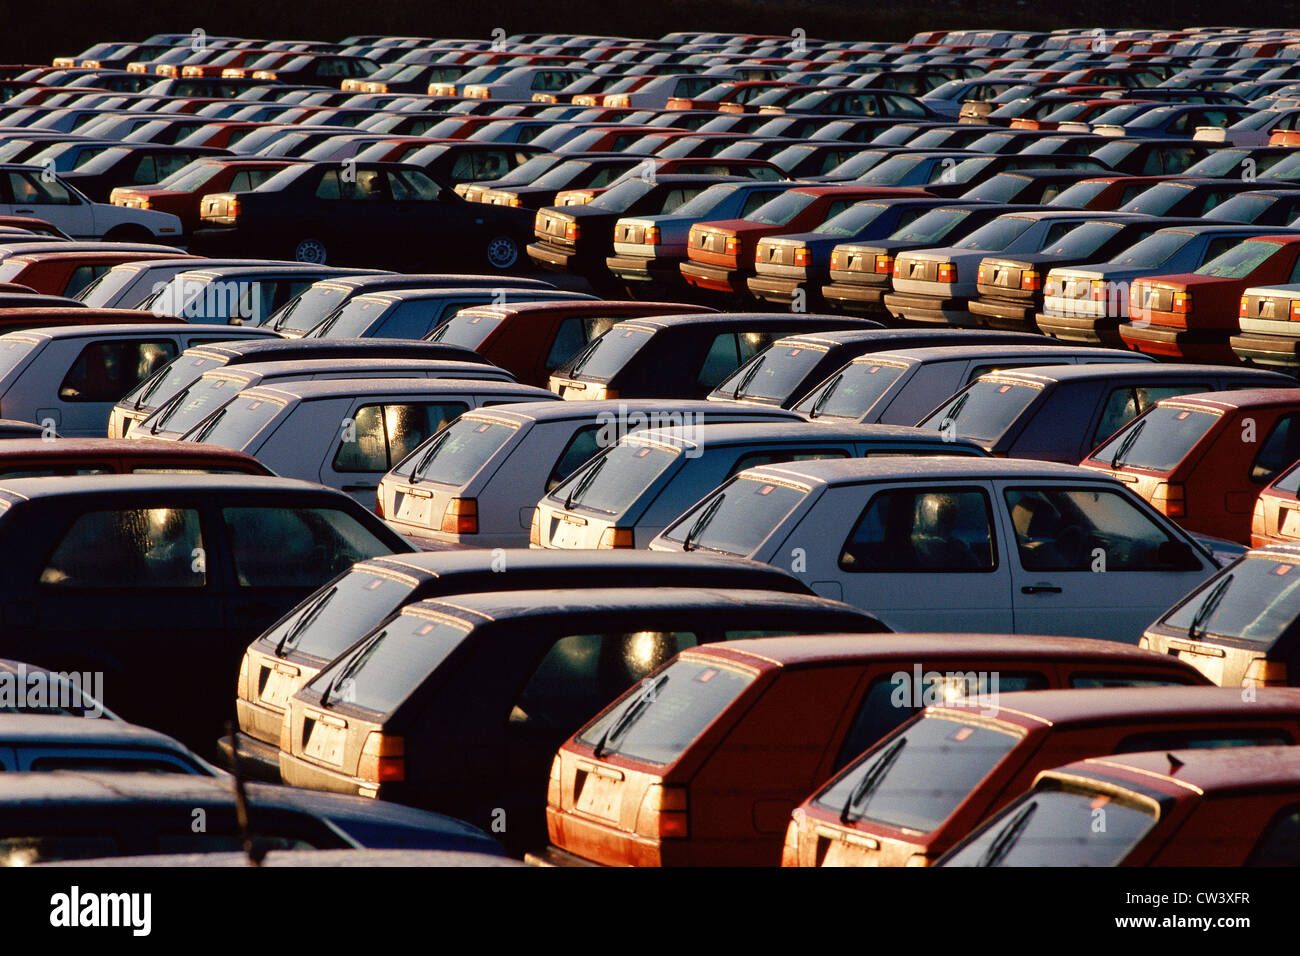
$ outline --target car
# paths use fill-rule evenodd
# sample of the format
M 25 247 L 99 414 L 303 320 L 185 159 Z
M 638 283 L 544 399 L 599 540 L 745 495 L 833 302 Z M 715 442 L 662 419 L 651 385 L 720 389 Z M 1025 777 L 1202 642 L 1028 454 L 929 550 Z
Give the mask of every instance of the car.
M 480 287 L 488 280 L 482 275 L 386 273 L 363 273 L 351 275 L 340 275 L 319 280 L 286 302 L 267 318 L 266 325 L 280 334 L 290 338 L 301 336 L 356 296 L 372 292 L 393 291 L 407 289 L 442 289 Z M 554 289 L 554 284 L 538 279 L 503 275 L 491 277 L 491 287 L 505 289 Z
M 781 336 L 803 331 L 880 328 L 873 320 L 809 314 L 727 313 L 723 314 L 683 314 L 622 320 L 607 330 L 551 375 L 547 386 L 565 399 L 636 398 L 703 398 L 744 363 Z
M 682 515 L 650 543 L 651 550 L 718 552 L 800 569 L 814 591 L 869 610 L 893 629 L 1058 634 L 1135 642 L 1154 615 L 1218 568 L 1210 552 L 1118 481 L 1077 467 L 1051 463 L 952 457 L 794 462 L 753 468 L 737 474 Z
M 1190 140 L 1165 138 L 1144 139 L 1127 136 L 1102 144 L 1090 154 L 1117 172 L 1131 175 L 1158 176 L 1197 175 L 1189 172 L 1191 167 L 1215 152 L 1214 148 L 1206 141 L 1196 138 Z M 1202 171 L 1199 175 L 1215 175 Z
M 45 773 L 58 771 L 169 774 L 222 776 L 221 771 L 167 735 L 119 720 L 97 720 L 78 715 L 30 714 L 6 713 L 0 724 L 0 772 Z
M 237 250 L 244 254 L 277 256 L 314 264 L 337 263 L 357 265 L 398 263 L 418 269 L 461 262 L 497 272 L 514 267 L 531 234 L 532 216 L 522 210 L 468 206 L 447 186 L 437 182 L 418 166 L 393 163 L 294 163 L 251 191 L 206 195 L 200 208 L 203 225 L 192 233 L 191 250 L 203 254 L 221 254 Z
M 4 601 L 18 609 L 0 639 L 1 652 L 59 672 L 103 673 L 103 702 L 126 719 L 169 733 L 202 753 L 209 752 L 230 709 L 229 694 L 246 644 L 300 599 L 359 559 L 410 551 L 412 546 L 349 497 L 312 483 L 249 475 L 139 474 L 4 479 L 0 484 L 0 529 L 11 543 L 4 556 Z M 185 678 L 178 677 L 176 648 L 184 647 Z
M 181 219 L 184 234 L 188 235 L 199 226 L 202 200 L 203 196 L 214 193 L 247 191 L 256 188 L 277 172 L 292 164 L 293 160 L 250 157 L 227 158 L 199 158 L 169 174 L 158 176 L 139 185 L 120 185 L 110 191 L 108 202 L 126 208 L 151 209 L 168 212 Z
M 59 244 L 51 244 L 51 251 L 10 256 L 0 264 L 0 281 L 21 283 L 41 293 L 50 295 L 75 296 L 87 285 L 114 266 L 123 263 L 175 259 L 175 252 L 104 251 L 84 252 L 57 252 Z M 197 257 L 191 257 L 193 265 L 203 261 Z
M 711 308 L 681 303 L 638 301 L 613 301 L 605 299 L 526 302 L 507 305 L 485 305 L 463 308 L 429 335 L 427 340 L 472 349 L 487 360 L 510 371 L 519 382 L 544 387 L 552 374 L 616 322 L 628 318 L 660 315 L 714 312 Z
M 489 304 L 504 305 L 513 302 L 590 300 L 596 298 L 586 293 L 528 287 L 497 287 L 482 285 L 445 288 L 423 287 L 370 292 L 352 297 L 302 335 L 303 339 L 332 338 L 379 338 L 422 339 L 435 332 L 438 327 L 464 308 Z M 483 282 L 490 283 L 491 277 L 484 276 Z
M 1300 288 L 1297 284 L 1281 284 L 1246 288 L 1242 296 L 1239 313 L 1240 334 L 1231 336 L 1228 341 L 1240 363 L 1256 367 L 1274 368 L 1294 374 L 1300 367 L 1300 359 L 1297 355 L 1297 343 L 1300 339 L 1291 323 L 1292 311 L 1292 298 Z
M 424 168 L 435 179 L 455 187 L 461 184 L 495 180 L 514 170 L 535 156 L 544 154 L 544 150 L 522 143 L 475 142 L 471 136 L 469 140 L 433 142 L 412 149 L 398 160 Z M 367 156 L 363 153 L 358 155 L 359 162 L 370 159 L 389 161 L 397 157 Z
M 97 438 L 57 438 L 39 437 L 39 433 L 31 437 L 7 437 L 0 445 L 0 478 L 103 474 L 150 474 L 195 473 L 269 475 L 269 471 L 252 457 L 230 449 L 206 448 L 149 440 L 127 442 L 121 439 Z
M 1031 789 L 971 832 L 936 862 L 937 866 L 965 867 L 1098 866 L 1264 867 L 1296 865 L 1294 846 L 1289 838 L 1300 797 L 1300 754 L 1292 747 L 1259 747 L 1218 749 L 1184 749 L 1088 758 L 1040 773 Z M 1105 821 L 1105 839 L 1099 839 L 1093 820 Z
M 1300 540 L 1300 519 L 1296 515 L 1300 510 L 1297 500 L 1300 495 L 1300 467 L 1292 466 L 1284 471 L 1259 493 L 1251 525 L 1251 545 L 1257 547 Z
M 959 198 L 977 201 L 1046 205 L 1075 184 L 1093 178 L 1096 173 L 1091 169 L 1024 168 L 1013 171 L 1003 171 L 959 194 Z
M 552 766 L 547 807 L 549 847 L 539 860 L 556 865 L 775 866 L 780 862 L 791 812 L 808 793 L 930 701 L 1047 688 L 1195 685 L 1205 681 L 1189 667 L 1172 659 L 1103 641 L 1018 635 L 884 634 L 880 635 L 742 639 L 685 649 L 641 685 L 632 688 L 562 745 Z M 677 804 L 674 816 L 647 819 L 637 811 L 657 788 Z
M 6 416 L 40 424 L 68 437 L 95 437 L 105 435 L 111 409 L 121 397 L 188 347 L 232 338 L 230 330 L 152 321 L 127 324 L 117 323 L 50 326 L 0 334 L 0 403 Z M 251 338 L 267 336 L 257 330 L 241 330 L 237 335 Z
M 874 617 L 822 598 L 759 590 L 678 587 L 619 589 L 609 587 L 545 591 L 503 591 L 425 600 L 409 605 L 338 657 L 288 700 L 281 736 L 281 780 L 292 786 L 363 795 L 446 812 L 476 824 L 504 811 L 510 826 L 503 836 L 509 849 L 519 851 L 543 843 L 547 770 L 560 744 L 606 704 L 684 647 L 752 634 L 875 633 L 884 629 Z
M 259 329 L 241 340 L 215 336 L 201 345 L 190 348 L 126 394 L 113 408 L 109 416 L 108 437 L 125 437 L 129 430 L 210 370 L 248 363 L 360 358 L 445 360 L 488 363 L 472 351 L 458 347 L 417 341 L 374 339 L 314 339 L 306 341 L 282 338 L 268 329 Z
M 784 866 L 923 866 L 931 864 L 971 830 L 1029 788 L 1040 772 L 1084 758 L 1156 750 L 1293 745 L 1297 740 L 1300 691 L 1280 688 L 1261 689 L 1247 702 L 1237 690 L 1209 687 L 1151 687 L 1019 692 L 932 706 L 879 742 L 805 800 L 792 814 L 782 861 Z M 917 780 L 927 781 L 923 794 L 917 793 Z
M 476 550 L 382 556 L 359 562 L 308 597 L 250 644 L 241 667 L 236 705 L 240 762 L 246 773 L 276 783 L 280 779 L 278 743 L 288 700 L 331 662 L 402 609 L 423 600 L 497 590 L 546 592 L 569 585 L 577 574 L 590 588 L 621 588 L 634 592 L 663 588 L 743 589 L 791 594 L 809 594 L 805 584 L 793 575 L 765 564 L 703 555 L 667 555 L 642 551 L 629 552 L 544 554 L 526 549 Z M 224 764 L 230 766 L 236 741 L 228 736 L 218 741 Z
M 1225 127 L 1213 125 L 1195 131 L 1195 138 L 1207 143 L 1223 143 L 1237 147 L 1262 147 L 1271 145 L 1270 139 L 1274 132 L 1295 130 L 1300 112 L 1300 108 L 1262 109 L 1249 114 Z
M 68 716 L 84 719 L 101 719 L 107 722 L 117 722 L 122 719 L 103 705 L 96 695 L 103 692 L 102 677 L 97 682 L 95 673 L 56 673 L 23 661 L 0 659 L 0 688 L 4 688 L 0 700 L 0 714 L 6 718 L 17 715 Z
M 1205 214 L 1204 219 L 1210 221 L 1237 222 L 1260 226 L 1287 226 L 1300 217 L 1300 190 L 1293 188 L 1258 189 L 1237 195 L 1227 200 Z
M 504 381 L 445 378 L 401 378 L 379 379 L 360 377 L 327 380 L 281 381 L 248 388 L 235 394 L 186 432 L 179 441 L 230 447 L 250 453 L 275 473 L 317 482 L 345 492 L 367 507 L 374 507 L 379 480 L 421 443 L 461 413 L 485 404 L 559 399 L 546 390 Z
M 776 462 L 865 457 L 983 455 L 982 449 L 970 442 L 925 436 L 914 429 L 880 425 L 846 424 L 811 430 L 806 423 L 768 422 L 718 424 L 689 421 L 669 428 L 652 428 L 628 433 L 547 492 L 537 503 L 530 540 L 537 547 L 560 549 L 644 547 L 673 520 L 730 477 L 749 468 Z
M 135 258 L 115 265 L 92 279 L 77 292 L 78 300 L 88 307 L 134 309 L 159 290 L 159 284 L 165 284 L 179 273 L 191 271 L 200 263 L 205 268 L 275 264 L 268 260 L 215 259 L 176 255 L 170 258 Z
M 522 547 L 539 542 L 533 518 L 537 502 L 603 449 L 614 447 L 624 435 L 637 429 L 667 426 L 695 426 L 710 422 L 786 422 L 798 420 L 792 413 L 732 403 L 648 400 L 521 403 L 469 411 L 418 446 L 380 481 L 378 508 L 391 526 L 422 548 L 435 550 L 458 546 L 489 547 Z
M 586 152 L 564 155 L 561 162 L 532 179 L 509 188 L 495 187 L 483 192 L 480 201 L 484 205 L 502 207 L 528 219 L 529 239 L 534 234 L 535 211 L 556 204 L 558 194 L 565 191 L 603 189 L 624 174 L 639 169 L 650 153 L 637 150 L 622 152 Z M 527 164 L 517 168 L 510 178 L 523 180 L 528 168 Z M 633 139 L 638 135 L 634 132 L 618 134 Z
M 1026 203 L 1045 195 L 1048 200 L 1074 183 L 1106 174 L 1111 171 L 1104 163 L 1088 155 L 1038 155 L 1018 153 L 996 152 L 981 156 L 977 152 L 953 166 L 942 164 L 933 169 L 931 181 L 923 187 L 935 196 L 974 199 L 987 195 L 987 201 L 995 201 L 999 195 L 1014 196 L 1019 189 L 1028 189 Z M 1040 189 L 1032 189 L 1029 181 L 1002 181 L 985 193 L 984 188 L 991 180 L 1004 174 L 1037 171 L 1064 177 L 1045 181 Z
M 1250 544 L 1260 494 L 1265 487 L 1300 460 L 1300 387 L 1272 389 L 1240 390 L 1162 399 L 1110 438 L 1080 463 L 1085 467 L 1110 474 L 1126 483 L 1156 508 L 1186 528 L 1200 534 Z
M 1076 348 L 1012 341 L 1005 344 L 985 344 L 983 339 L 948 343 L 939 330 L 916 330 L 916 336 L 928 331 L 935 335 L 932 346 L 923 339 L 915 343 L 915 347 L 889 348 L 856 357 L 798 398 L 791 408 L 811 421 L 838 424 L 850 421 L 903 425 L 914 425 L 936 406 L 988 372 L 1045 366 L 1145 361 L 1152 361 L 1149 357 L 1102 348 Z M 957 335 L 978 335 L 976 331 L 961 330 Z
M 940 115 L 915 96 L 890 90 L 814 90 L 784 106 L 763 106 L 760 113 L 787 113 L 844 116 L 887 117 L 902 120 L 930 119 Z
M 241 826 L 239 800 L 228 779 L 176 774 L 59 771 L 51 773 L 6 773 L 0 784 L 0 830 L 4 835 L 3 865 L 27 865 L 62 861 L 155 860 L 157 854 L 198 853 L 198 866 L 209 856 L 227 854 L 242 846 L 249 827 L 253 830 L 251 848 L 255 858 L 283 849 L 354 850 L 364 847 L 391 849 L 441 848 L 493 858 L 503 855 L 501 845 L 484 831 L 448 817 L 357 797 L 305 792 L 258 783 L 246 784 L 244 800 L 248 826 Z M 248 853 L 241 853 L 242 864 L 249 865 Z M 192 825 L 201 817 L 203 828 Z
M 300 263 L 268 263 L 225 266 L 208 266 L 199 258 L 194 268 L 173 273 L 169 279 L 154 281 L 152 292 L 135 307 L 158 316 L 177 316 L 196 323 L 262 326 L 277 309 L 314 283 L 324 278 L 345 277 L 358 271 L 344 268 Z
M 499 382 L 514 381 L 508 372 L 490 365 L 453 360 L 349 358 L 331 358 L 244 364 L 210 370 L 179 392 L 141 422 L 128 428 L 126 438 L 177 440 L 242 390 L 261 385 L 269 386 L 297 381 L 345 379 L 396 379 L 450 378 Z
M 1119 123 L 1107 121 L 1110 114 L 1104 114 L 1091 124 L 1092 132 L 1105 136 L 1121 136 L 1136 135 L 1146 138 L 1185 138 L 1190 133 L 1195 134 L 1203 127 L 1226 128 L 1254 115 L 1255 111 L 1244 106 L 1192 104 L 1188 105 L 1157 105 Z
M 1230 344 L 1231 337 L 1241 332 L 1238 319 L 1241 299 L 1247 287 L 1300 282 L 1300 235 L 1274 235 L 1248 239 L 1190 273 L 1154 275 L 1135 280 L 1130 287 L 1129 318 L 1119 324 L 1119 333 L 1127 347 L 1164 358 L 1237 364 L 1238 359 Z
M 1247 552 L 1185 596 L 1148 626 L 1139 644 L 1160 653 L 1174 655 L 1196 667 L 1214 683 L 1226 687 L 1295 686 L 1300 679 L 1296 656 L 1297 646 L 1296 572 L 1300 566 L 1300 547 L 1289 543 L 1264 543 Z
M 1123 362 L 987 372 L 940 405 L 917 424 L 920 428 L 973 439 L 993 455 L 1073 464 L 1081 461 L 1094 449 L 1160 399 L 1199 392 L 1293 386 L 1293 381 L 1277 373 L 1209 365 L 1165 363 L 1155 364 Z
M 1150 187 L 1119 207 L 1119 212 L 1133 212 L 1156 216 L 1198 217 L 1239 194 L 1262 188 L 1253 178 L 1196 178 L 1180 176 Z
M 148 242 L 154 240 L 178 242 L 183 234 L 182 222 L 174 215 L 151 210 L 129 209 L 92 201 L 55 174 L 47 174 L 45 168 L 0 162 L 0 216 L 34 216 L 55 226 L 64 234 L 77 239 L 105 239 L 109 241 Z
M 1036 317 L 1037 326 L 1044 334 L 1070 342 L 1106 345 L 1112 348 L 1127 348 L 1118 331 L 1119 322 L 1129 316 L 1131 282 L 1144 277 L 1166 273 L 1192 272 L 1249 238 L 1273 234 L 1287 234 L 1289 230 L 1241 225 L 1207 224 L 1162 228 L 1103 263 L 1050 268 L 1043 282 L 1043 309 Z
M 213 147 L 124 142 L 99 152 L 73 169 L 61 174 L 63 181 L 98 203 L 111 203 L 110 195 L 114 188 L 120 186 L 142 186 L 155 184 L 199 159 L 229 155 L 226 150 Z

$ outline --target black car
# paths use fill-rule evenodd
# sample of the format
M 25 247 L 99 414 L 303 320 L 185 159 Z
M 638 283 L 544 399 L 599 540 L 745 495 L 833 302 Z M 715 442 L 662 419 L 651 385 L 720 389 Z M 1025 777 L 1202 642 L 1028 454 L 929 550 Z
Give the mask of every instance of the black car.
M 221 148 L 150 144 L 136 145 L 125 144 L 104 150 L 74 170 L 62 174 L 63 179 L 96 202 L 107 202 L 113 187 L 150 185 L 158 182 L 197 159 L 216 156 L 230 156 L 230 151 Z
M 195 231 L 190 250 L 204 254 L 281 257 L 303 262 L 360 265 L 372 263 L 418 270 L 457 264 L 494 271 L 513 267 L 531 234 L 532 213 L 518 209 L 470 204 L 419 167 L 410 164 L 325 162 L 291 166 L 270 178 L 254 191 L 205 196 L 200 209 L 203 226 Z
M 544 149 L 524 144 L 464 141 L 424 145 L 405 156 L 403 162 L 423 167 L 435 180 L 456 186 L 461 183 L 494 180 L 510 172 L 535 156 L 545 154 Z
M 1083 180 L 1097 177 L 1095 171 L 1051 169 L 1028 169 L 1020 171 L 1000 173 L 961 194 L 961 199 L 988 202 L 1027 204 L 1046 204 L 1071 186 Z
M 963 196 L 976 186 L 1001 173 L 1028 170 L 1075 170 L 1087 172 L 1094 176 L 1104 175 L 1111 171 L 1106 165 L 1092 156 L 1066 155 L 1029 155 L 996 153 L 985 156 L 974 156 L 964 160 L 950 168 L 936 170 L 930 183 L 922 187 L 938 196 Z
M 561 162 L 525 184 L 509 188 L 494 188 L 486 190 L 482 203 L 532 211 L 554 204 L 557 193 L 566 190 L 589 189 L 602 189 L 624 174 L 635 169 L 649 158 L 646 154 L 616 153 L 585 153 L 567 157 Z M 517 172 L 526 168 L 521 166 Z
M 1128 175 L 1181 175 L 1194 165 L 1214 152 L 1212 145 L 1201 140 L 1163 138 L 1159 139 L 1146 139 L 1134 137 L 1118 137 L 1107 140 L 1103 137 L 1103 145 L 1090 153 L 1093 157 L 1105 163 L 1117 173 Z

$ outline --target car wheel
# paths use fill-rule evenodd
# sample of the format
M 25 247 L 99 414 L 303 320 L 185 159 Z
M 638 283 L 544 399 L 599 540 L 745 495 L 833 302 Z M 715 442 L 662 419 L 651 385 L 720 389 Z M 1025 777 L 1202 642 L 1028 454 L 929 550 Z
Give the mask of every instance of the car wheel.
M 327 249 L 323 242 L 314 238 L 306 238 L 296 244 L 293 257 L 295 261 L 323 265 L 327 263 Z
M 501 235 L 492 238 L 488 243 L 486 249 L 486 256 L 488 264 L 495 269 L 503 270 L 511 267 L 519 260 L 519 247 L 515 240 L 507 236 Z

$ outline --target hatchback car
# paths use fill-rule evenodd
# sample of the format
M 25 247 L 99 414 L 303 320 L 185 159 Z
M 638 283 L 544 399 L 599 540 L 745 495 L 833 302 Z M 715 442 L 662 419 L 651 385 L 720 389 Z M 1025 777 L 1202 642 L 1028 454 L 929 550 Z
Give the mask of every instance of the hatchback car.
M 558 865 L 777 865 L 790 813 L 816 786 L 928 703 L 1046 688 L 1144 687 L 1199 684 L 1205 680 L 1181 662 L 1110 642 L 1031 636 L 909 634 L 748 639 L 686 649 L 639 687 L 633 687 L 563 745 L 552 765 L 547 811 L 550 846 L 541 860 Z M 658 819 L 641 811 L 656 798 L 662 806 Z
M 1208 687 L 1146 687 L 1132 688 L 1046 690 L 999 695 L 998 701 L 969 699 L 931 707 L 877 743 L 807 799 L 793 812 L 782 861 L 785 866 L 926 866 L 938 858 L 974 827 L 1029 788 L 1040 772 L 1085 758 L 1157 750 L 1294 745 L 1300 737 L 1300 691 L 1282 688 L 1261 689 L 1247 701 L 1238 690 Z
M 486 593 L 410 604 L 331 663 L 289 699 L 280 735 L 280 777 L 290 785 L 370 796 L 444 811 L 475 823 L 505 813 L 507 844 L 518 850 L 543 841 L 548 767 L 561 743 L 607 703 L 685 647 L 743 636 L 848 632 L 873 633 L 885 630 L 876 619 L 839 603 L 813 597 L 752 590 L 669 588 L 641 589 L 593 589 Z
M 1300 541 L 1300 464 L 1287 469 L 1260 492 L 1255 506 L 1251 529 L 1251 543 L 1253 547 L 1296 541 Z
M 1264 487 L 1300 460 L 1300 388 L 1245 390 L 1163 399 L 1105 442 L 1080 464 L 1122 479 L 1156 508 L 1186 528 L 1199 533 L 1249 544 L 1259 496 Z
M 1077 467 L 1037 462 L 937 457 L 798 462 L 764 466 L 739 473 L 675 521 L 650 544 L 651 549 L 732 554 L 800 570 L 814 591 L 870 610 L 895 630 L 1054 633 L 1135 642 L 1149 621 L 1219 567 L 1203 546 L 1118 482 Z
M 108 474 L 228 474 L 269 475 L 269 471 L 251 456 L 233 450 L 155 441 L 126 442 L 120 439 L 98 438 L 54 438 L 9 438 L 0 443 L 0 478 Z
M 1229 343 L 1238 360 L 1247 365 L 1274 368 L 1294 374 L 1300 369 L 1300 325 L 1293 320 L 1300 319 L 1300 285 L 1293 284 L 1247 287 L 1241 297 L 1239 315 L 1240 334 L 1230 336 Z
M 485 277 L 483 287 L 419 288 L 367 293 L 353 297 L 303 335 L 304 339 L 327 338 L 395 338 L 416 340 L 425 338 L 462 309 L 490 304 L 500 305 L 536 301 L 562 302 L 594 299 L 588 294 L 549 289 L 491 287 L 489 278 Z

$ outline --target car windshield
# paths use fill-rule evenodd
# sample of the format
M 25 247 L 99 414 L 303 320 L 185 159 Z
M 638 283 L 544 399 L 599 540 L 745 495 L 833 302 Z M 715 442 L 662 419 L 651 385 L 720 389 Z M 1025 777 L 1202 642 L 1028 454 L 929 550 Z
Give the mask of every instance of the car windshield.
M 664 533 L 665 538 L 683 545 L 684 550 L 702 549 L 740 556 L 749 555 L 766 539 L 808 494 L 807 490 L 774 483 L 760 477 L 746 477 L 741 474 L 689 511 Z
M 715 389 L 714 395 L 729 398 L 764 399 L 778 403 L 785 401 L 826 354 L 825 348 L 811 348 L 805 345 L 784 345 L 777 343 L 743 365 Z
M 0 339 L 0 381 L 6 377 L 37 349 L 38 344 L 32 341 L 7 335 Z
M 579 507 L 612 515 L 624 514 L 656 480 L 669 469 L 682 453 L 680 449 L 635 442 L 622 441 L 569 476 L 548 494 L 551 499 L 562 503 L 567 510 Z
M 783 226 L 789 223 L 802 211 L 816 201 L 816 196 L 810 193 L 792 190 L 782 194 L 764 204 L 745 217 L 743 221 L 776 226 Z
M 616 325 L 598 337 L 578 355 L 567 371 L 567 375 L 580 375 L 585 379 L 607 381 L 620 371 L 653 334 L 650 330 Z
M 1263 553 L 1246 556 L 1197 590 L 1180 606 L 1162 621 L 1163 626 L 1188 633 L 1193 638 L 1212 636 L 1244 641 L 1261 645 L 1271 645 L 1281 637 L 1296 632 L 1300 605 L 1300 558 L 1282 558 Z
M 1163 473 L 1171 472 L 1210 430 L 1220 417 L 1216 414 L 1171 406 L 1158 405 L 1126 426 L 1093 453 L 1090 457 L 1113 468 L 1132 467 Z
M 277 331 L 305 332 L 317 324 L 340 305 L 349 292 L 345 287 L 325 285 L 313 285 L 291 300 L 269 318 L 266 325 Z
M 368 636 L 322 671 L 306 686 L 322 695 L 322 706 L 341 699 L 351 706 L 384 714 L 391 713 L 430 676 L 467 635 L 469 629 L 464 624 L 438 621 L 403 613 L 382 629 Z
M 944 209 L 933 210 L 924 214 L 908 225 L 898 229 L 889 236 L 890 240 L 934 244 L 965 223 L 973 210 L 968 208 Z
M 906 371 L 907 365 L 872 361 L 856 361 L 847 365 L 796 405 L 793 410 L 806 414 L 811 418 L 825 417 L 859 419 L 865 416 L 875 404 Z
M 480 313 L 470 310 L 462 310 L 438 328 L 430 338 L 430 341 L 461 346 L 472 349 L 477 348 L 504 320 L 504 316 L 488 313 Z
M 1195 274 L 1200 275 L 1234 279 L 1246 278 L 1272 256 L 1284 248 L 1279 243 L 1256 240 L 1247 240 L 1195 270 Z
M 833 811 L 848 824 L 861 819 L 929 834 L 939 827 L 1004 759 L 1020 739 L 1015 734 L 974 721 L 966 722 L 955 716 L 922 716 L 867 753 L 813 799 L 815 806 Z
M 1161 230 L 1137 242 L 1110 260 L 1107 264 L 1115 267 L 1138 270 L 1155 269 L 1170 259 L 1193 238 L 1190 234 L 1183 232 Z
M 241 396 L 234 399 L 207 419 L 204 423 L 184 436 L 182 440 L 242 449 L 277 416 L 284 405 L 254 396 Z
M 1005 249 L 1034 224 L 1034 220 L 1013 216 L 1002 216 L 987 223 L 953 246 L 957 249 L 997 252 Z
M 616 753 L 622 758 L 658 765 L 667 765 L 679 758 L 691 745 L 744 691 L 755 680 L 754 675 L 687 658 L 672 662 L 652 680 L 653 694 L 648 696 L 641 684 L 634 686 L 578 734 L 578 741 L 605 754 Z
M 497 452 L 517 430 L 518 426 L 492 421 L 463 417 L 455 420 L 422 443 L 395 466 L 391 474 L 414 483 L 424 481 L 459 487 L 467 483 Z
M 673 212 L 675 216 L 694 219 L 701 218 L 709 213 L 731 195 L 736 189 L 742 187 L 735 185 L 715 185 L 704 190 L 680 206 Z
M 1059 867 L 1110 867 L 1119 865 L 1157 822 L 1154 806 L 1082 786 L 1065 785 L 1051 778 L 1008 808 L 942 861 L 942 866 L 967 867 Z M 1096 826 L 1097 819 L 1105 819 L 1104 829 Z
M 1123 225 L 1111 222 L 1094 222 L 1081 225 L 1071 230 L 1061 237 L 1056 245 L 1043 248 L 1041 252 L 1054 256 L 1074 258 L 1080 258 L 1092 255 L 1100 247 L 1123 229 Z
M 946 403 L 919 424 L 920 428 L 947 433 L 985 443 L 994 443 L 1040 394 L 1040 389 L 1034 386 L 1002 382 L 995 380 L 978 380 Z
M 849 238 L 857 235 L 882 216 L 886 214 L 890 208 L 888 204 L 878 203 L 861 203 L 847 209 L 813 229 L 812 233 L 838 238 Z
M 283 657 L 294 652 L 306 654 L 324 661 L 332 661 L 355 643 L 359 635 L 367 633 L 404 604 L 414 587 L 408 578 L 380 575 L 364 569 L 349 572 L 315 593 L 261 636 L 260 641 L 275 644 L 277 656 Z
M 183 192 L 190 192 L 200 187 L 215 177 L 223 168 L 220 164 L 198 161 L 184 167 L 157 183 L 156 188 L 172 190 Z

